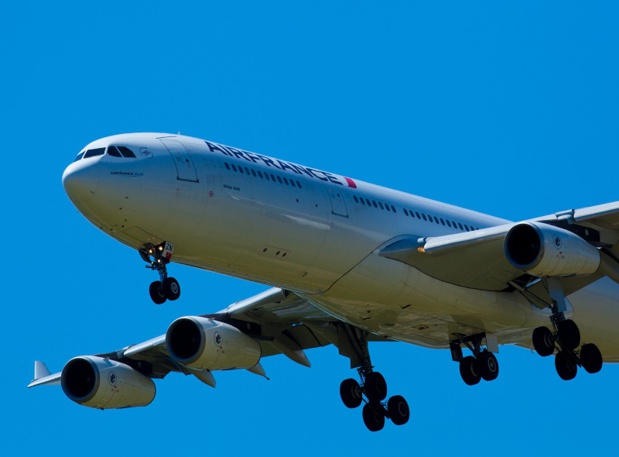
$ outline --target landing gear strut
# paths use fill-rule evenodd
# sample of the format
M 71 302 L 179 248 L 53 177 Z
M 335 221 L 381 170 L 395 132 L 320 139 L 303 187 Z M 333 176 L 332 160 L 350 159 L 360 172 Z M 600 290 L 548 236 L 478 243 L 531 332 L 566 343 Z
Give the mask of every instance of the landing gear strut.
M 535 350 L 542 357 L 550 356 L 557 351 L 555 358 L 555 368 L 560 378 L 567 381 L 576 377 L 579 365 L 589 373 L 596 373 L 601 370 L 603 363 L 602 356 L 597 346 L 591 343 L 585 344 L 579 348 L 581 341 L 580 332 L 575 322 L 566 318 L 567 304 L 559 283 L 554 280 L 548 279 L 548 290 L 553 303 L 549 306 L 552 312 L 551 319 L 552 330 L 544 326 L 536 328 L 532 335 L 532 342 Z
M 464 382 L 468 385 L 474 385 L 479 383 L 481 379 L 488 381 L 493 381 L 498 377 L 499 371 L 499 365 L 496 356 L 486 348 L 482 348 L 482 342 L 486 335 L 485 333 L 469 336 L 461 336 L 450 343 L 450 348 L 453 360 L 459 362 L 459 368 L 460 374 Z M 473 355 L 469 356 L 463 357 L 462 352 L 462 343 L 472 351 Z
M 344 405 L 351 409 L 359 407 L 361 403 L 365 403 L 362 410 L 362 415 L 364 423 L 368 429 L 373 432 L 379 431 L 384 427 L 386 419 L 390 419 L 395 425 L 402 425 L 408 422 L 410 415 L 409 407 L 404 397 L 397 395 L 390 398 L 386 401 L 387 395 L 387 384 L 383 376 L 378 372 L 373 371 L 368 350 L 367 339 L 367 333 L 355 327 L 344 325 L 340 329 L 347 344 L 339 346 L 340 352 L 350 358 L 352 367 L 357 367 L 361 383 L 352 378 L 344 380 L 340 386 L 340 395 Z
M 146 267 L 156 271 L 159 273 L 160 280 L 150 283 L 149 292 L 151 298 L 155 304 L 162 304 L 167 300 L 176 301 L 180 296 L 180 285 L 176 279 L 167 275 L 167 265 L 170 261 L 174 247 L 171 243 L 164 242 L 156 246 L 151 244 L 146 244 L 139 252 L 142 259 L 147 263 Z

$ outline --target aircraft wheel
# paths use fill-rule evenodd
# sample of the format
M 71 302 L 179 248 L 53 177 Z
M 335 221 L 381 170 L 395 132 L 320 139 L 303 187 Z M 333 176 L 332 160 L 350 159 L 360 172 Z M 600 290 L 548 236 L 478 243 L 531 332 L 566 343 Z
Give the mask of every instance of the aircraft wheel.
M 577 365 L 572 354 L 561 351 L 556 354 L 555 359 L 555 367 L 558 374 L 562 379 L 567 381 L 574 379 L 577 373 Z
M 150 296 L 153 302 L 158 305 L 165 303 L 167 298 L 164 294 L 161 281 L 155 281 L 150 284 L 149 290 Z
M 177 300 L 180 296 L 181 292 L 180 286 L 177 280 L 173 277 L 169 277 L 164 280 L 162 285 L 163 293 L 167 299 L 173 301 Z
M 499 366 L 498 361 L 493 353 L 486 351 L 479 354 L 475 362 L 474 371 L 480 375 L 485 381 L 490 381 L 494 380 L 498 377 L 499 371 Z
M 580 345 L 580 332 L 576 324 L 573 320 L 567 319 L 557 323 L 557 329 L 558 333 L 559 341 L 563 350 L 572 350 L 576 348 Z
M 580 360 L 583 367 L 587 372 L 592 374 L 600 371 L 603 365 L 603 361 L 601 353 L 596 345 L 590 343 L 582 346 L 580 353 Z
M 474 367 L 476 360 L 473 356 L 467 356 L 462 359 L 459 364 L 459 368 L 460 374 L 464 382 L 468 385 L 474 385 L 480 383 L 481 376 L 475 372 Z
M 384 428 L 385 421 L 385 417 L 383 409 L 380 403 L 367 403 L 363 408 L 362 414 L 364 423 L 368 429 L 373 432 L 379 431 Z
M 537 328 L 533 331 L 532 338 L 532 342 L 535 350 L 540 356 L 545 357 L 549 356 L 554 353 L 555 347 L 554 342 L 554 338 L 551 331 L 546 327 L 542 326 Z
M 361 405 L 362 399 L 362 395 L 361 388 L 358 382 L 354 379 L 350 378 L 343 381 L 340 386 L 340 395 L 343 402 L 346 407 L 351 408 L 356 408 Z
M 385 399 L 387 395 L 387 384 L 383 376 L 378 372 L 373 372 L 365 375 L 364 391 L 370 402 L 379 402 Z
M 410 410 L 408 404 L 403 396 L 397 395 L 392 397 L 388 401 L 387 406 L 387 410 L 390 418 L 393 423 L 398 426 L 407 423 L 410 417 Z

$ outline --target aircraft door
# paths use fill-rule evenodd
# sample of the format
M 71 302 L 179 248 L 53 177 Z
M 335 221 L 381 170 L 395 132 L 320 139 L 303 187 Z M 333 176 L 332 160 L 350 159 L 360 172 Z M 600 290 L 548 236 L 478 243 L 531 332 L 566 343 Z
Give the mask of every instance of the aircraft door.
M 160 139 L 160 140 L 168 150 L 173 160 L 177 170 L 177 179 L 182 181 L 195 182 L 199 182 L 193 160 L 190 153 L 180 141 L 169 139 Z
M 331 203 L 332 207 L 332 213 L 344 217 L 348 217 L 347 208 L 341 192 L 336 188 L 329 186 L 325 186 L 330 198 Z

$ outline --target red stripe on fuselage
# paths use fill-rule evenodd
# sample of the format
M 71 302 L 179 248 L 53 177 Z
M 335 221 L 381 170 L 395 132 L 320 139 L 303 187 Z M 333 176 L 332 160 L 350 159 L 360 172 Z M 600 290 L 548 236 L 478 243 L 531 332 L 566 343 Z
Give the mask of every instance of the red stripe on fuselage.
M 345 179 L 349 187 L 354 188 L 356 189 L 357 187 L 356 183 L 351 179 L 346 177 L 343 179 Z

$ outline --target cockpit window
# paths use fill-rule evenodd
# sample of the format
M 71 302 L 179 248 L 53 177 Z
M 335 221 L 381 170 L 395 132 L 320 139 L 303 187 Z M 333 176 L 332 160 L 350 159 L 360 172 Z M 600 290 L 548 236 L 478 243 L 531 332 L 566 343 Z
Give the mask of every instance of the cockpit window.
M 120 153 L 116 147 L 114 146 L 109 146 L 107 150 L 108 155 L 115 157 L 122 157 Z
M 136 158 L 136 155 L 128 148 L 124 146 L 118 146 L 118 148 L 120 152 L 124 157 L 129 158 Z
M 83 151 L 79 153 L 76 157 L 74 161 L 75 162 L 80 161 L 78 160 L 82 159 L 85 153 L 85 151 Z
M 93 149 L 87 150 L 85 154 L 84 153 L 84 158 L 86 158 L 98 156 L 103 155 L 105 152 L 105 148 L 97 148 Z

